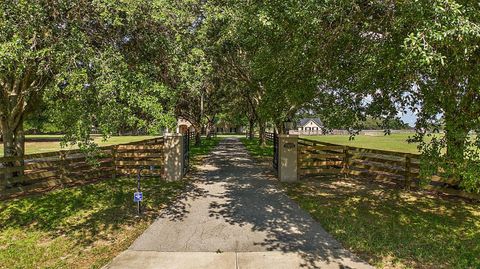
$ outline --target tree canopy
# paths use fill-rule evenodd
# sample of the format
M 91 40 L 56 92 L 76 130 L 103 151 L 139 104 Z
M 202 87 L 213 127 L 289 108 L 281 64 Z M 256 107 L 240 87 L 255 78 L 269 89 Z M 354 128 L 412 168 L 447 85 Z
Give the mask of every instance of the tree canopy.
M 273 124 L 278 132 L 284 132 L 282 123 L 306 111 L 319 115 L 328 128 L 346 128 L 353 134 L 371 122 L 387 130 L 400 124 L 397 116 L 404 111 L 413 111 L 418 117 L 415 126 L 416 136 L 412 139 L 419 142 L 423 155 L 422 170 L 426 179 L 439 166 L 465 189 L 480 191 L 479 136 L 474 134 L 480 131 L 480 5 L 472 0 L 363 1 L 357 0 L 335 1 L 292 0 L 244 1 L 235 0 L 167 1 L 163 0 L 117 1 L 43 1 L 24 0 L 0 2 L 0 123 L 5 145 L 5 155 L 23 155 L 24 120 L 41 107 L 48 111 L 48 121 L 66 135 L 66 141 L 78 141 L 88 146 L 90 131 L 94 128 L 107 136 L 126 129 L 140 129 L 154 134 L 164 127 L 172 127 L 178 116 L 190 121 L 199 135 L 202 130 L 210 130 L 214 122 L 220 117 L 248 124 L 251 134 L 257 127 L 263 144 L 267 124 Z

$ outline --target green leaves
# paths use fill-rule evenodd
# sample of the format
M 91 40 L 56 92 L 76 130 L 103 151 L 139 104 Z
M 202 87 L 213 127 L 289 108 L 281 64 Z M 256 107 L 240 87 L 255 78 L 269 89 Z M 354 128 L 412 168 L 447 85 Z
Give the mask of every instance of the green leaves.
M 382 120 L 380 125 L 388 129 L 391 122 L 404 110 L 415 111 L 419 117 L 416 126 L 419 141 L 424 141 L 425 164 L 430 163 L 432 167 L 440 163 L 445 163 L 445 170 L 453 171 L 450 175 L 458 179 L 462 187 L 471 190 L 479 190 L 476 172 L 479 168 L 477 153 L 470 151 L 474 143 L 464 135 L 479 128 L 480 120 L 480 50 L 480 5 L 471 1 L 454 0 L 416 1 L 305 1 L 264 1 L 255 3 L 236 1 L 214 1 L 208 3 L 222 10 L 222 16 L 218 16 L 219 32 L 228 33 L 218 40 L 223 56 L 221 70 L 223 78 L 234 89 L 255 100 L 255 109 L 261 120 L 274 122 L 281 129 L 281 122 L 295 115 L 300 110 L 318 113 L 329 127 L 350 129 L 354 134 L 366 119 L 372 118 Z M 439 129 L 444 129 L 445 135 L 441 142 L 427 139 L 424 135 Z M 431 171 L 425 166 L 425 174 Z
M 108 135 L 118 132 L 133 130 L 155 133 L 165 126 L 173 127 L 176 115 L 186 118 L 198 128 L 206 122 L 212 123 L 219 114 L 240 121 L 245 120 L 232 114 L 237 111 L 262 125 L 271 121 L 281 130 L 283 121 L 294 117 L 299 111 L 320 114 L 327 127 L 344 128 L 355 132 L 368 119 L 378 119 L 385 128 L 397 117 L 399 111 L 408 110 L 418 112 L 417 130 L 419 140 L 424 141 L 424 135 L 440 128 L 445 131 L 445 142 L 438 143 L 425 141 L 425 156 L 446 158 L 467 188 L 474 190 L 476 168 L 469 169 L 477 155 L 469 149 L 475 142 L 466 140 L 465 134 L 480 128 L 480 6 L 474 1 L 461 0 L 373 1 L 346 0 L 342 1 L 262 1 L 258 2 L 229 0 L 203 1 L 131 0 L 59 1 L 25 1 L 4 1 L 0 3 L 0 89 L 5 97 L 14 89 L 24 97 L 14 100 L 25 103 L 25 114 L 43 101 L 50 108 L 53 121 L 73 140 L 89 141 L 88 134 L 93 130 Z M 18 115 L 11 115 L 16 105 L 2 97 L 0 101 L 0 117 L 8 117 L 12 123 Z
M 151 1 L 114 1 L 104 0 L 80 2 L 62 1 L 49 2 L 35 1 L 5 1 L 0 4 L 0 89 L 3 97 L 12 94 L 20 97 L 14 101 L 1 100 L 0 117 L 9 117 L 12 122 L 21 115 L 33 111 L 43 103 L 47 104 L 51 119 L 66 135 L 67 140 L 73 142 L 77 140 L 88 143 L 91 131 L 100 132 L 106 136 L 122 131 L 135 129 L 158 134 L 164 126 L 171 126 L 173 121 L 170 99 L 172 90 L 169 66 L 174 45 L 170 35 L 177 29 L 166 29 L 165 16 L 160 15 L 167 9 L 153 9 L 154 5 Z M 12 101 L 24 102 L 24 110 L 13 109 L 18 105 Z M 162 22 L 156 19 L 162 17 Z

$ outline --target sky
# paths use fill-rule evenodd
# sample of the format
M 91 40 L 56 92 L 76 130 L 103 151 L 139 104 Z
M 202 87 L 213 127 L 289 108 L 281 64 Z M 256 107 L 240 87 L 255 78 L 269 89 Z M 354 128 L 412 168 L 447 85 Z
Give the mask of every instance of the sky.
M 413 127 L 415 124 L 415 120 L 416 122 L 417 117 L 413 111 L 409 110 L 405 113 L 399 113 L 400 118 L 406 123 Z

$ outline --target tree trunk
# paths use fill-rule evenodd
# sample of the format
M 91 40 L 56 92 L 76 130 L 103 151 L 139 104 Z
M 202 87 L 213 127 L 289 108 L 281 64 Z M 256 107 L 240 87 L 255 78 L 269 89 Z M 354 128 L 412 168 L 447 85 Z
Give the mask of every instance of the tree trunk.
M 209 126 L 207 126 L 206 131 L 206 139 L 209 140 L 211 139 L 211 131 Z
M 259 124 L 259 143 L 262 147 L 266 146 L 266 134 L 265 136 L 266 129 L 265 122 L 260 121 Z
M 456 117 L 456 113 L 445 113 L 445 129 L 446 151 L 445 155 L 448 166 L 452 168 L 452 178 L 459 183 L 462 179 L 459 175 L 461 171 L 464 158 L 466 143 L 468 136 L 469 130 L 464 120 L 460 120 Z
M 278 135 L 279 134 L 286 134 L 286 131 L 282 123 L 283 122 L 278 122 L 280 123 L 275 123 L 275 126 L 277 130 Z
M 447 147 L 446 155 L 447 159 L 454 160 L 462 160 L 464 157 L 465 148 L 466 142 L 468 135 L 468 130 L 457 129 L 453 131 L 449 130 L 445 129 L 445 135 Z
M 463 93 L 464 89 L 458 86 L 454 77 L 447 73 L 446 73 L 440 81 L 440 85 L 443 89 L 444 101 L 442 102 L 443 108 L 445 127 L 445 133 L 446 151 L 444 161 L 450 173 L 449 172 L 450 179 L 459 184 L 462 180 L 461 174 L 465 159 L 465 152 L 467 144 L 468 134 L 471 128 L 471 122 L 478 120 L 478 115 L 472 117 L 472 113 L 465 113 L 465 111 L 469 111 L 473 103 L 471 98 Z
M 195 146 L 200 146 L 201 144 L 201 133 L 199 129 L 195 128 Z
M 15 136 L 14 140 L 15 148 L 15 152 L 16 156 L 21 157 L 19 162 L 16 164 L 23 167 L 24 165 L 25 142 L 25 134 L 24 129 L 23 118 L 24 116 L 22 115 L 17 127 L 15 131 Z M 16 176 L 22 176 L 24 173 L 23 169 L 17 172 L 16 171 Z
M 15 155 L 15 139 L 14 135 L 13 130 L 9 129 L 2 119 L 3 135 L 3 144 L 4 150 L 3 148 L 4 157 L 14 157 Z M 8 172 L 3 174 L 2 184 L 0 184 L 0 190 L 2 190 L 6 188 L 6 180 L 12 179 L 11 178 L 15 175 L 11 172 Z M 14 167 L 15 162 L 11 161 L 7 162 L 4 162 L 3 165 L 5 168 Z
M 252 118 L 250 121 L 249 119 L 249 136 L 248 136 L 251 141 L 254 137 L 254 126 L 255 122 Z
M 18 115 L 19 119 L 15 126 L 11 123 L 16 122 L 6 117 L 0 118 L 0 124 L 3 131 L 3 135 L 4 157 L 21 157 L 19 161 L 14 161 L 14 160 L 3 163 L 3 166 L 7 168 L 8 167 L 23 166 L 24 164 L 23 158 L 25 149 L 25 137 L 23 125 L 23 115 Z M 5 189 L 5 181 L 15 176 L 23 175 L 23 171 L 19 171 L 17 172 L 12 172 L 4 173 L 4 178 L 0 185 L 0 189 Z
M 212 121 L 208 121 L 207 123 L 206 134 L 207 139 L 211 139 L 213 126 L 213 119 Z

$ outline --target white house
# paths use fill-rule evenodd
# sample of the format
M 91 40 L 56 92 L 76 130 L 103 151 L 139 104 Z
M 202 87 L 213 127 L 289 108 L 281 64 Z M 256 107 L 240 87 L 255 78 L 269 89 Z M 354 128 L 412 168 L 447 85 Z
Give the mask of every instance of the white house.
M 323 124 L 319 118 L 306 118 L 299 120 L 297 123 L 297 130 L 291 133 L 296 133 L 302 135 L 319 135 L 323 134 L 322 130 Z

